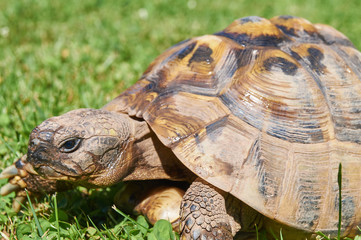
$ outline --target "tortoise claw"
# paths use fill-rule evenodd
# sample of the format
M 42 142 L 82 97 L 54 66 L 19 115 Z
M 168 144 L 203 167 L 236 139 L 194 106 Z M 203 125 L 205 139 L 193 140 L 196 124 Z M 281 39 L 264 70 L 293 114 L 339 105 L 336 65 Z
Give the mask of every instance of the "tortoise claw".
M 12 202 L 12 207 L 15 212 L 19 212 L 23 205 L 26 201 L 26 194 L 27 196 L 26 189 L 27 185 L 25 181 L 18 175 L 20 175 L 20 171 L 19 170 L 19 174 L 11 177 L 8 183 L 1 187 L 0 192 L 0 196 L 5 196 L 13 192 L 15 192 L 15 197 Z M 32 196 L 32 192 L 28 192 L 28 196 Z
M 3 170 L 0 174 L 0 179 L 4 179 L 14 177 L 18 175 L 19 174 L 18 170 L 15 165 L 12 165 L 8 167 Z
M 63 191 L 74 188 L 73 184 L 66 182 L 59 182 L 56 180 L 47 179 L 42 177 L 36 172 L 32 166 L 27 160 L 27 156 L 25 155 L 19 159 L 12 165 L 3 170 L 0 174 L 0 179 L 8 179 L 8 183 L 0 188 L 0 196 L 4 196 L 9 194 L 15 191 L 15 197 L 13 201 L 13 209 L 17 212 L 21 210 L 22 204 L 27 200 L 27 195 L 31 197 L 36 197 L 41 195 L 45 193 L 52 193 L 58 191 Z
M 9 183 L 7 183 L 7 184 L 3 186 L 0 190 L 0 194 L 1 196 L 5 196 L 13 192 L 15 192 L 21 189 L 20 185 Z

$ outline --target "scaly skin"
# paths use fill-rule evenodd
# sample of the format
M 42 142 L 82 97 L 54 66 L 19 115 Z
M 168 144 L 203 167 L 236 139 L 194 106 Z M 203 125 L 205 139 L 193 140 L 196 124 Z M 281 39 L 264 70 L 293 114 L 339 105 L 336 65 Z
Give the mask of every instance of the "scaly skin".
M 221 193 L 214 187 L 199 179 L 198 179 L 192 183 L 192 184 L 186 192 L 183 198 L 180 215 L 181 217 L 181 240 L 195 240 L 199 239 L 210 240 L 212 239 L 227 240 L 233 239 L 233 235 L 240 229 L 234 229 L 236 224 L 231 216 L 227 214 L 225 200 Z

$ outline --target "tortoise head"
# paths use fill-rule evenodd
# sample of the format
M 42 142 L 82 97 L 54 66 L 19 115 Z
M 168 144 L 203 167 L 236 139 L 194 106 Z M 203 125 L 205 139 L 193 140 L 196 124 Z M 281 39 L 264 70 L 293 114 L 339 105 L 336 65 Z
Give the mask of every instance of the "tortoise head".
M 105 186 L 110 185 L 118 181 L 127 174 L 128 169 L 132 162 L 130 150 L 129 146 L 132 141 L 132 129 L 130 119 L 127 115 L 102 110 L 86 109 L 78 109 L 57 117 L 53 117 L 43 122 L 33 130 L 30 136 L 27 158 L 28 169 L 25 170 L 49 179 L 73 181 L 86 186 Z

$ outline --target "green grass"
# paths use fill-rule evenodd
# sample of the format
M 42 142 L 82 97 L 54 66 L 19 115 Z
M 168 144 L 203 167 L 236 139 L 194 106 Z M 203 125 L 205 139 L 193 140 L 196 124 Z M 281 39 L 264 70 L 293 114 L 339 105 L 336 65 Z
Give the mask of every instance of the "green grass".
M 361 49 L 361 43 L 358 39 L 361 34 L 361 15 L 359 11 L 359 0 L 346 1 L 298 0 L 260 0 L 234 1 L 228 0 L 216 1 L 196 0 L 182 1 L 172 0 L 166 1 L 154 0 L 66 1 L 59 0 L 45 1 L 20 0 L 14 1 L 0 0 L 0 166 L 0 170 L 11 164 L 14 160 L 26 152 L 28 136 L 32 128 L 48 117 L 61 114 L 73 109 L 85 107 L 99 108 L 116 96 L 123 90 L 133 84 L 155 57 L 173 44 L 193 36 L 216 32 L 224 28 L 236 18 L 251 15 L 270 17 L 283 14 L 302 16 L 313 22 L 320 22 L 332 25 L 344 33 Z M 12 239 L 39 238 L 39 229 L 48 238 L 79 239 L 83 238 L 110 239 L 133 237 L 132 239 L 152 238 L 162 227 L 144 230 L 136 224 L 145 223 L 141 217 L 134 223 L 111 209 L 113 189 L 104 190 L 74 191 L 40 199 L 38 204 L 33 203 L 38 219 L 34 218 L 29 204 L 19 215 L 11 211 L 11 195 L 0 199 L 0 232 Z M 7 181 L 1 180 L 1 185 Z

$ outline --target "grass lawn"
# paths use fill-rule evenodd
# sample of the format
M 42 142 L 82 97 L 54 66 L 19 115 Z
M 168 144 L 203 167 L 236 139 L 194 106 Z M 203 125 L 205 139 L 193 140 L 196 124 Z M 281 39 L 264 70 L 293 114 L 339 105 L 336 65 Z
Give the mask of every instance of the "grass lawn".
M 361 25 L 360 0 L 339 1 L 335 0 L 241 0 L 237 1 L 225 0 L 220 1 L 192 0 L 185 1 L 171 0 L 134 0 L 96 0 L 78 1 L 46 0 L 42 1 L 28 0 L 0 0 L 0 170 L 26 152 L 29 132 L 46 118 L 79 108 L 99 108 L 115 97 L 126 88 L 132 85 L 156 56 L 169 47 L 178 42 L 193 36 L 216 32 L 224 28 L 236 18 L 252 15 L 257 15 L 269 18 L 276 15 L 292 15 L 301 16 L 311 21 L 329 24 L 340 30 L 352 40 L 358 49 L 361 49 Z M 168 224 L 163 222 L 155 228 L 146 230 L 111 209 L 113 189 L 92 190 L 90 195 L 81 191 L 72 191 L 40 199 L 34 210 L 38 216 L 35 220 L 28 204 L 19 215 L 11 210 L 11 201 L 13 194 L 7 197 L 0 197 L 0 231 L 4 239 L 39 239 L 39 223 L 43 234 L 49 239 L 80 239 L 84 238 L 99 239 L 152 239 L 160 234 L 168 234 Z M 148 225 L 143 218 L 137 218 L 141 224 Z M 0 185 L 6 184 L 6 180 L 1 180 Z

